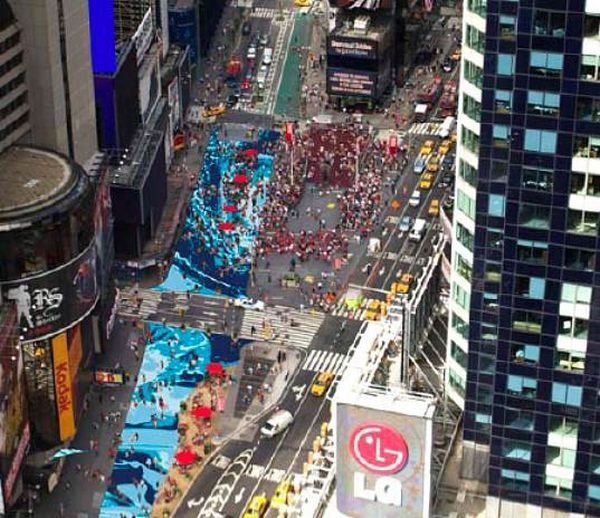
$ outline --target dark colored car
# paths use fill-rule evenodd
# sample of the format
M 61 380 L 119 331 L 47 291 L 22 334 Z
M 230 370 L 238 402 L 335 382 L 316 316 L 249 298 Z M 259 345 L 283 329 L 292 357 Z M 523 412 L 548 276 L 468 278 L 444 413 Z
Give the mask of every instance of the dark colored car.
M 229 95 L 226 101 L 227 106 L 231 108 L 237 105 L 237 104 L 239 100 L 239 95 L 238 95 L 234 93 L 230 95 Z
M 443 188 L 452 186 L 454 182 L 454 177 L 450 174 L 444 174 L 438 184 L 439 186 Z
M 252 26 L 250 22 L 248 21 L 247 21 L 243 23 L 242 30 L 242 34 L 245 36 L 251 35 L 250 34 L 252 30 Z
M 444 72 L 449 73 L 454 69 L 454 66 L 455 62 L 451 60 L 447 59 L 442 64 L 442 68 Z

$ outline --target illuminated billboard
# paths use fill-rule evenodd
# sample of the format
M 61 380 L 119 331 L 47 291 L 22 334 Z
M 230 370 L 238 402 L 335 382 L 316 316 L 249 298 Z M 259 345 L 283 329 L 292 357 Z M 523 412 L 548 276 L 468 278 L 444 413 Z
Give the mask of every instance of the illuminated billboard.
M 415 415 L 339 401 L 336 406 L 336 468 L 337 506 L 339 511 L 349 516 L 360 518 L 370 516 L 384 518 L 428 518 L 430 511 L 431 458 L 432 438 L 432 412 Z M 388 405 L 392 408 L 398 405 Z
M 96 246 L 93 242 L 84 252 L 68 263 L 56 269 L 33 276 L 0 284 L 4 298 L 15 302 L 18 322 L 24 341 L 29 341 L 46 337 L 71 326 L 87 315 L 95 306 L 99 295 L 96 266 Z
M 328 68 L 326 76 L 327 92 L 330 95 L 372 97 L 376 96 L 377 74 L 373 72 L 335 68 Z
M 67 333 L 62 333 L 52 339 L 52 349 L 56 403 L 56 407 L 58 418 L 60 442 L 62 442 L 72 437 L 75 433 L 75 423 L 72 384 L 72 377 L 70 371 L 68 346 L 67 345 Z
M 335 56 L 352 58 L 377 60 L 378 43 L 373 40 L 362 39 L 339 36 L 329 36 L 327 43 L 327 52 L 328 56 Z
M 392 9 L 394 5 L 393 0 L 330 0 L 330 5 L 336 8 L 357 9 L 357 8 L 369 10 L 388 9 Z

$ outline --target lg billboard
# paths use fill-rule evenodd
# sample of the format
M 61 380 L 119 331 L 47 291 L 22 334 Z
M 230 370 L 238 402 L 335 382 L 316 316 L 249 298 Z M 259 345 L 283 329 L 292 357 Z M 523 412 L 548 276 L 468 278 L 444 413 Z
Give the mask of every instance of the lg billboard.
M 369 516 L 385 518 L 425 518 L 429 517 L 431 473 L 432 419 L 423 417 L 404 414 L 345 403 L 338 403 L 336 409 L 336 458 L 337 504 L 338 510 L 349 516 L 360 518 Z
M 334 68 L 327 68 L 326 81 L 327 93 L 331 95 L 345 95 L 367 97 L 371 97 L 375 96 L 377 89 L 377 74 L 373 72 L 362 71 Z
M 332 56 L 336 56 L 363 59 L 376 60 L 378 59 L 378 45 L 377 41 L 365 39 L 353 38 L 341 36 L 329 36 L 327 43 L 327 51 L 328 57 Z

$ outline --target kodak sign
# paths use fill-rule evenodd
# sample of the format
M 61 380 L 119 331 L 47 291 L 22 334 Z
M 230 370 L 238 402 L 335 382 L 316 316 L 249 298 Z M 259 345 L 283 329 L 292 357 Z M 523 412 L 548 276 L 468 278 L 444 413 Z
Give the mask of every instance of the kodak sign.
M 67 338 L 66 333 L 62 333 L 52 339 L 53 362 L 57 412 L 58 418 L 60 440 L 62 442 L 72 437 L 75 433 L 73 401 L 71 383 L 71 378 L 69 370 Z

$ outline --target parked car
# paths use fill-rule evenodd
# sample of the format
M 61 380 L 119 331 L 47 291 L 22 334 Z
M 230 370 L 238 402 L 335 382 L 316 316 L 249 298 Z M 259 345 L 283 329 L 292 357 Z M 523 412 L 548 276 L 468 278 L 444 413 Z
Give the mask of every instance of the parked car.
M 248 49 L 247 54 L 247 59 L 250 60 L 255 60 L 256 58 L 257 50 L 256 52 L 256 47 L 252 46 L 251 45 Z
M 409 216 L 404 216 L 400 221 L 398 229 L 402 232 L 406 232 L 410 230 L 412 223 L 412 218 Z
M 262 301 L 255 300 L 251 298 L 240 298 L 238 299 L 234 299 L 234 307 L 240 307 L 246 309 L 250 309 L 260 311 L 265 311 L 265 303 Z
M 264 49 L 262 63 L 267 66 L 271 64 L 272 62 L 273 53 L 273 49 L 268 47 Z

